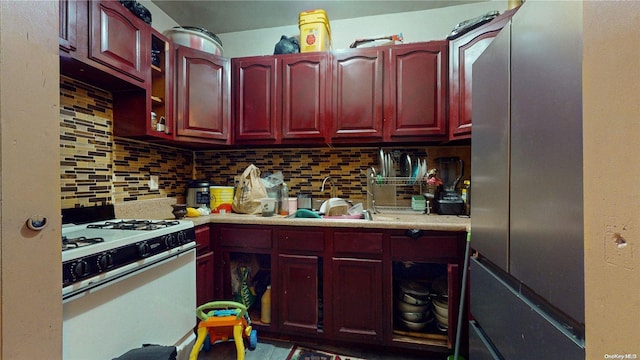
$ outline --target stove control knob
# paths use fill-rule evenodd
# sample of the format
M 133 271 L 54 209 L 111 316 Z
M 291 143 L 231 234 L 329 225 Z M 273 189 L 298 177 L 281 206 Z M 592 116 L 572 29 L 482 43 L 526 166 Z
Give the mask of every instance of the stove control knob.
M 72 264 L 71 269 L 72 276 L 77 279 L 86 276 L 88 273 L 88 265 L 86 261 L 82 260 L 78 260 L 78 261 Z
M 138 253 L 140 257 L 147 257 L 150 253 L 150 246 L 146 241 L 138 244 Z
M 100 255 L 99 255 L 97 259 L 97 264 L 99 269 L 101 270 L 105 270 L 113 267 L 114 266 L 114 262 L 113 255 L 110 253 L 104 253 Z
M 173 234 L 169 234 L 165 236 L 165 243 L 167 247 L 168 248 L 172 248 L 179 244 L 176 242 L 176 238 Z
M 186 242 L 186 236 L 184 232 L 185 231 L 179 231 L 177 235 L 178 240 L 178 244 L 185 244 Z

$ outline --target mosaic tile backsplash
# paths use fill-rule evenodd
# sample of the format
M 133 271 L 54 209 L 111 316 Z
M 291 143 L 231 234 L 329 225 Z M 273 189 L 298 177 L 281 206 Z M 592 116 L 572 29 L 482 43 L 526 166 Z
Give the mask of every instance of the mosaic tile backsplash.
M 184 150 L 114 137 L 112 130 L 112 97 L 110 93 L 66 77 L 60 77 L 60 94 L 61 200 L 62 208 L 67 208 L 166 197 L 176 197 L 184 192 L 183 179 L 190 177 L 192 170 L 192 151 Z M 151 175 L 157 175 L 159 179 L 159 190 L 150 190 L 148 184 Z
M 125 139 L 113 136 L 112 97 L 110 93 L 64 76 L 60 80 L 60 127 L 62 208 L 86 206 L 170 197 L 176 197 L 178 202 L 183 202 L 187 181 L 193 177 L 210 181 L 212 185 L 232 186 L 248 165 L 254 164 L 265 174 L 280 171 L 290 188 L 291 197 L 301 192 L 311 194 L 315 197 L 328 197 L 331 192 L 330 184 L 326 186 L 324 194 L 320 191 L 322 180 L 330 175 L 337 189 L 337 195 L 357 201 L 366 199 L 366 170 L 371 166 L 377 166 L 378 147 L 275 149 L 258 149 L 194 151 Z M 441 156 L 459 156 L 470 165 L 470 146 L 444 147 L 384 147 L 385 151 L 396 150 L 396 154 L 404 151 L 417 156 L 427 156 L 431 159 Z M 150 175 L 157 175 L 159 179 L 159 190 L 149 190 Z M 468 178 L 471 169 L 467 166 L 464 178 Z

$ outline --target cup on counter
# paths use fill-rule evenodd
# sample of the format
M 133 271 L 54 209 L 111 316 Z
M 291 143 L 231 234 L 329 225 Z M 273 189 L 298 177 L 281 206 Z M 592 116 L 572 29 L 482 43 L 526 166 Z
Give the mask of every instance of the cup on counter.
M 271 198 L 264 198 L 260 199 L 261 203 L 262 215 L 264 217 L 269 217 L 274 215 L 277 201 L 277 199 Z
M 291 214 L 295 213 L 298 207 L 298 201 L 297 197 L 289 197 L 288 200 L 288 206 L 289 214 Z

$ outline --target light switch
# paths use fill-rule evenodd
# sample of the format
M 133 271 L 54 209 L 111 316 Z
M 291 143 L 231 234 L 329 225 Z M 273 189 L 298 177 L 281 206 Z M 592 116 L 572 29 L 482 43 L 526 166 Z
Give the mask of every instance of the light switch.
M 157 175 L 150 175 L 150 179 L 148 185 L 150 190 L 158 190 L 159 188 L 159 176 Z

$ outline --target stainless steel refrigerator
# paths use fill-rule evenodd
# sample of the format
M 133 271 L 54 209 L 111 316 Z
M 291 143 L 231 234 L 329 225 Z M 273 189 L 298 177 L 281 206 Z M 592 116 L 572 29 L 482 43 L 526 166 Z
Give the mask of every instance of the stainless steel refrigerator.
M 469 297 L 471 314 L 469 342 L 469 359 L 584 359 L 584 329 L 585 317 L 582 162 L 582 1 L 527 1 L 473 65 L 472 191 L 470 285 Z

